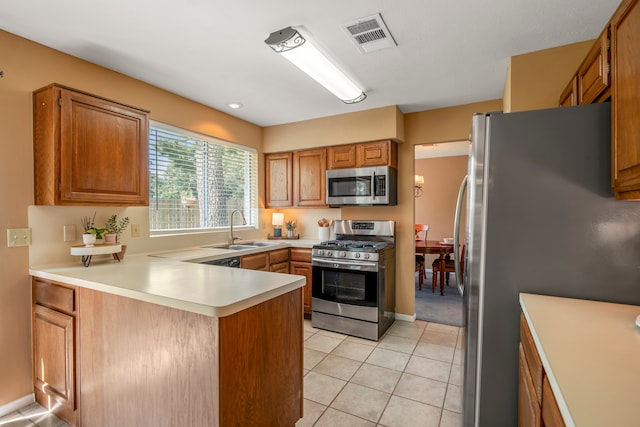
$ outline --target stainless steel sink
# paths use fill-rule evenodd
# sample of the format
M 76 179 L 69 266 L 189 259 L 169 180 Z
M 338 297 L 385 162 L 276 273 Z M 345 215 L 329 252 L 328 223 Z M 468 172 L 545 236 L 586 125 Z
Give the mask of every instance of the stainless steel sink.
M 269 246 L 274 246 L 281 245 L 281 243 L 275 242 L 269 242 L 261 241 L 259 242 L 255 242 L 251 243 L 251 245 L 260 247 Z
M 254 249 L 258 247 L 257 245 L 241 244 L 236 244 L 232 245 L 217 245 L 205 246 L 201 248 L 212 249 L 220 249 L 239 250 L 250 249 Z
M 226 249 L 235 250 L 254 249 L 258 247 L 258 246 L 251 244 L 253 245 L 243 244 L 237 244 L 233 245 L 229 245 Z

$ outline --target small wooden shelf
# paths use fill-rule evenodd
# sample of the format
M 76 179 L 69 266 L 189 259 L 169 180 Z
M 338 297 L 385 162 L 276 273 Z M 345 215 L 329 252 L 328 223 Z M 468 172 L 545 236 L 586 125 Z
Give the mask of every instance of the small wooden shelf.
M 300 235 L 298 234 L 292 237 L 282 236 L 279 237 L 271 236 L 269 233 L 267 237 L 270 240 L 298 240 L 300 237 Z
M 82 266 L 89 267 L 93 255 L 113 254 L 114 260 L 121 261 L 118 255 L 122 250 L 122 246 L 119 244 L 103 244 L 99 245 L 75 245 L 70 248 L 70 254 L 74 256 L 82 256 Z

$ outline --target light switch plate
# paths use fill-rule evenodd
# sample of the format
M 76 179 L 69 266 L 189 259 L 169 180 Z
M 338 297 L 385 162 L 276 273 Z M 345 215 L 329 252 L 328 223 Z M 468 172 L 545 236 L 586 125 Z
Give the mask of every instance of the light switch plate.
M 76 225 L 71 224 L 71 225 L 68 224 L 63 226 L 63 241 L 65 242 L 69 242 L 76 241 L 77 237 L 76 236 Z
M 131 227 L 131 236 L 134 237 L 140 237 L 140 224 L 132 224 Z
M 15 247 L 26 246 L 30 245 L 31 241 L 31 228 L 16 228 L 12 229 L 7 229 L 7 247 Z

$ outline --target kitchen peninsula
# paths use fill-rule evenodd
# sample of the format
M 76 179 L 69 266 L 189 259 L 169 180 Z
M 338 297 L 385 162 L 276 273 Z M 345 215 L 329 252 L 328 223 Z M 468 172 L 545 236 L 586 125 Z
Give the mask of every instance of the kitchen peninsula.
M 34 374 L 37 400 L 74 426 L 142 425 L 226 426 L 233 425 L 293 425 L 302 415 L 302 350 L 303 332 L 302 289 L 306 281 L 300 276 L 229 268 L 135 255 L 122 262 L 95 262 L 89 267 L 35 267 L 30 270 L 33 280 Z

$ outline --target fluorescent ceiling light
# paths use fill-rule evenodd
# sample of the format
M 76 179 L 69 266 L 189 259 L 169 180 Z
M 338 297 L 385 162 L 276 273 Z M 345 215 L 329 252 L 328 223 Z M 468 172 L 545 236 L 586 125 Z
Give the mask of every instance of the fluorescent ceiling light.
M 341 71 L 308 40 L 303 37 L 299 32 L 291 27 L 271 33 L 265 41 L 273 50 L 279 53 L 335 95 L 345 103 L 356 103 L 366 99 L 366 94 Z

